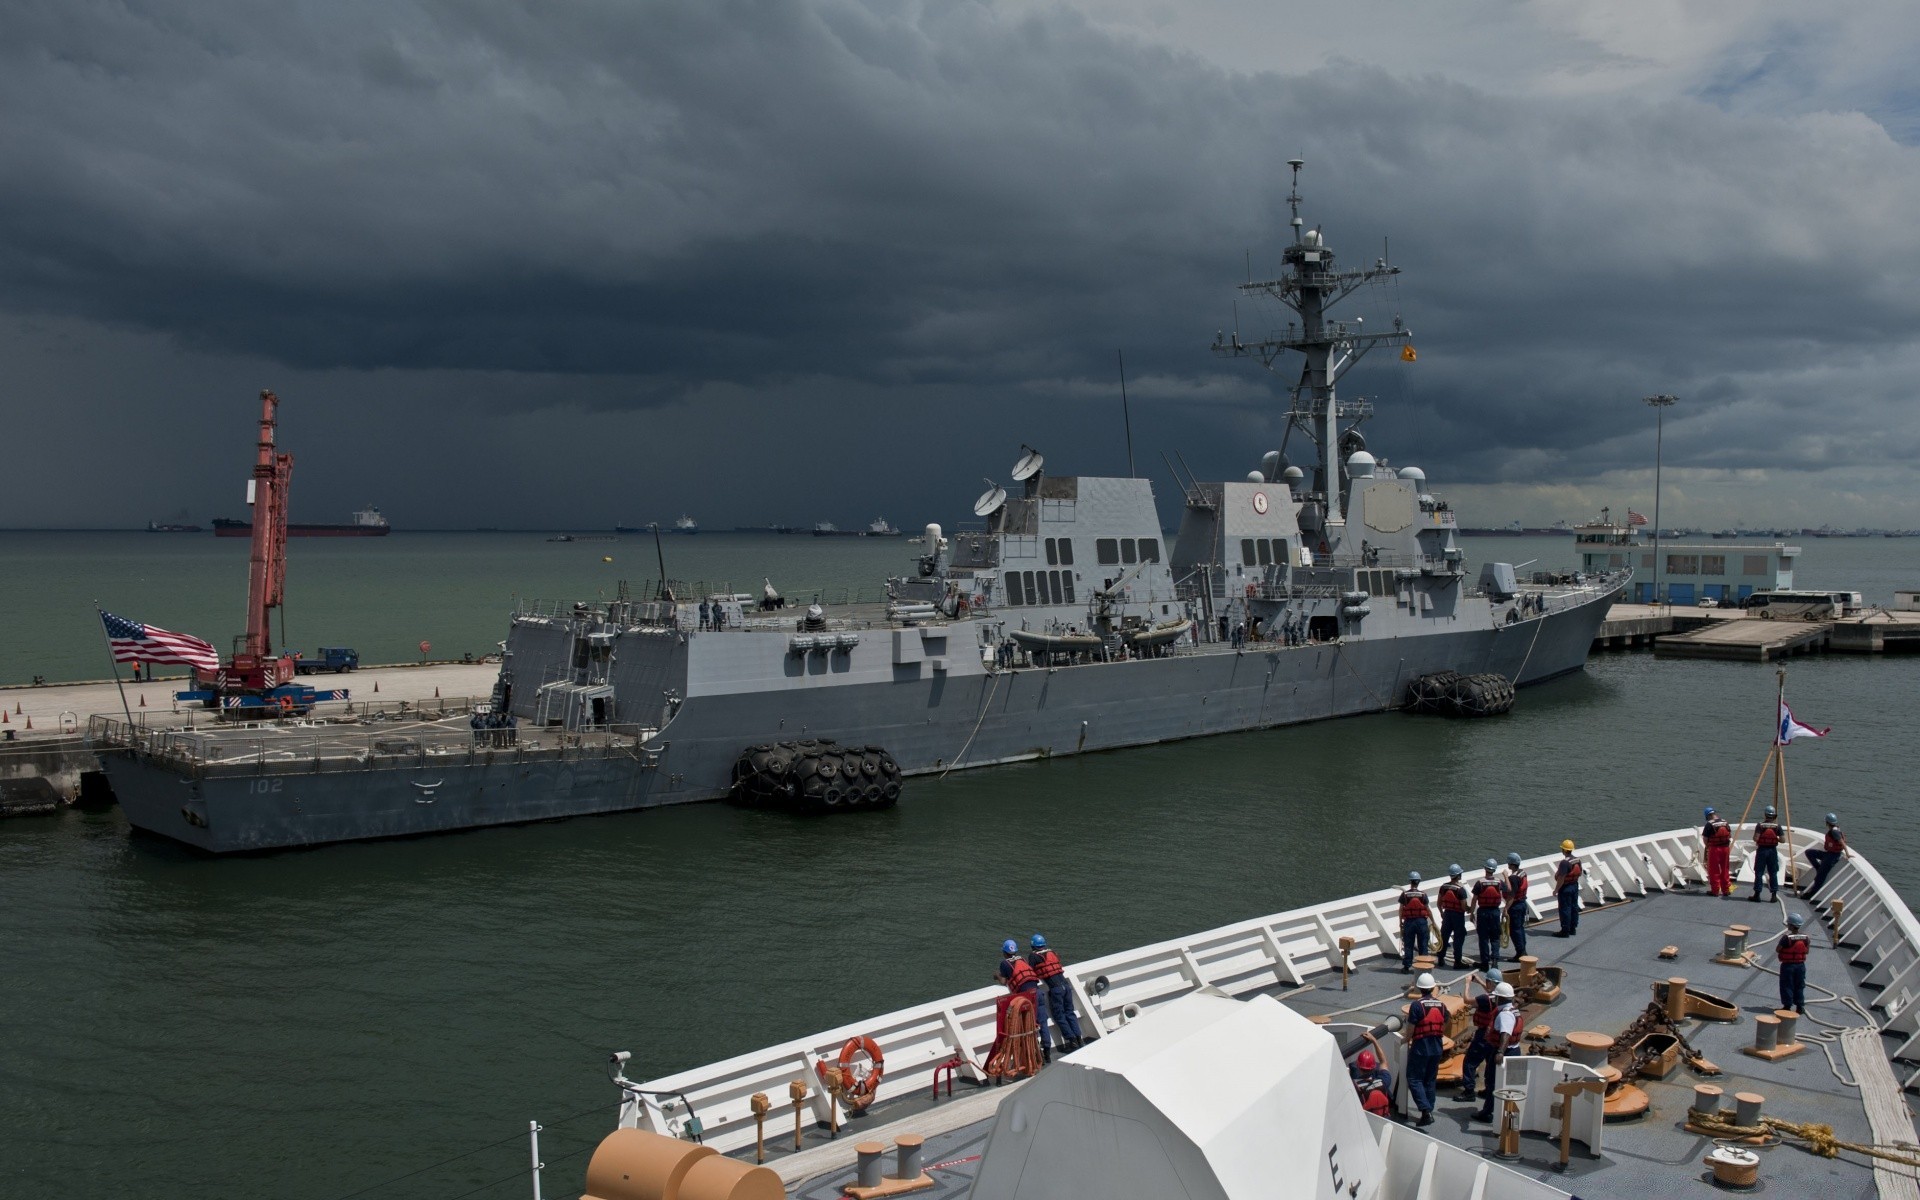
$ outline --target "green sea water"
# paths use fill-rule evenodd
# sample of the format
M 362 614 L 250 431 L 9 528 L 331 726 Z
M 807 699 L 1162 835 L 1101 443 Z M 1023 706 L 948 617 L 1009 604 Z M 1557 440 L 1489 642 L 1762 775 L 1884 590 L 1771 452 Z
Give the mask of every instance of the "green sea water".
M 1775 682 L 1771 665 L 1599 656 L 1583 672 L 1524 691 L 1512 715 L 1479 723 L 1387 715 L 913 780 L 896 811 L 823 821 L 708 805 L 218 861 L 131 834 L 117 811 L 0 822 L 0 1000 L 10 1024 L 0 1057 L 0 1195 L 187 1198 L 252 1194 L 304 1200 L 526 1196 L 526 1121 L 543 1121 L 548 1195 L 578 1194 L 587 1151 L 613 1123 L 604 1054 L 631 1049 L 635 1078 L 656 1075 L 983 983 L 1001 938 L 1041 931 L 1075 959 L 1393 883 L 1418 870 L 1694 823 L 1704 802 L 1739 811 L 1766 755 Z M 380 542 L 298 543 L 288 586 L 295 644 L 355 644 L 371 659 L 491 648 L 515 594 L 581 600 L 651 576 L 652 542 L 548 544 L 533 534 L 397 534 Z M 0 674 L 100 675 L 91 601 L 178 629 L 238 623 L 245 543 L 139 534 L 0 534 L 8 630 Z M 1920 657 L 1794 659 L 1788 686 L 1797 711 L 1833 736 L 1792 746 L 1790 782 L 1799 824 L 1839 810 L 1853 839 L 1910 898 L 1920 895 L 1911 779 L 1920 778 Z M 801 590 L 869 585 L 909 561 L 905 543 L 705 534 L 666 541 L 671 575 Z M 1920 577 L 1920 541 L 1808 542 L 1801 581 L 1884 596 Z M 1475 544 L 1469 554 L 1567 564 L 1565 544 L 1503 539 Z

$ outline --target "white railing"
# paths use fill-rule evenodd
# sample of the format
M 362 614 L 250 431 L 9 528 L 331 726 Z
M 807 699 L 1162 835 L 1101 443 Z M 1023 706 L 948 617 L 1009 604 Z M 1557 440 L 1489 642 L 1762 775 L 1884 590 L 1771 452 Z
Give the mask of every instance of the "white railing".
M 1400 954 L 1396 889 L 1383 890 L 1247 921 L 1070 965 L 1066 971 L 1080 1012 L 1108 1032 L 1119 1027 L 1130 1005 L 1146 1011 L 1206 985 L 1234 995 L 1300 985 L 1313 975 L 1340 968 L 1340 938 L 1353 937 L 1352 963 Z M 956 1047 L 970 1060 L 960 1071 L 979 1080 L 975 1066 L 993 1040 L 998 987 L 988 986 L 645 1082 L 641 1088 L 685 1096 L 702 1122 L 704 1142 L 725 1152 L 753 1144 L 752 1095 L 764 1092 L 778 1113 L 789 1111 L 788 1082 L 805 1079 L 814 1117 L 824 1123 L 830 1114 L 815 1066 L 836 1056 L 850 1037 L 872 1037 L 885 1058 L 884 1095 L 930 1090 L 936 1067 L 955 1057 Z M 1863 955 L 1880 955 L 1866 982 L 1883 984 L 1892 1028 L 1908 1035 L 1902 1054 L 1920 1041 L 1920 943 L 1920 925 L 1866 860 L 1856 857 L 1838 866 L 1821 899 L 1846 898 L 1842 937 L 1860 937 Z M 1697 829 L 1680 829 L 1581 848 L 1583 905 L 1613 902 L 1706 879 Z M 630 1099 L 621 1121 L 668 1134 L 682 1134 L 686 1115 L 678 1104 L 650 1097 Z M 1552 911 L 1551 879 L 1557 852 L 1525 861 L 1535 915 Z M 1819 844 L 1819 834 L 1796 828 L 1792 837 L 1797 852 Z M 1109 986 L 1097 999 L 1087 986 L 1102 976 Z

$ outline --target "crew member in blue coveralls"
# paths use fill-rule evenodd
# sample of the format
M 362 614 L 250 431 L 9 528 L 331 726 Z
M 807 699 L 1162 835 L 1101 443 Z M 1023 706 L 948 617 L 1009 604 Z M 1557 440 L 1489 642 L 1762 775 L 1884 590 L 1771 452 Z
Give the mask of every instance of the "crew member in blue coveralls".
M 1806 963 L 1810 948 L 1810 939 L 1802 931 L 1804 917 L 1797 912 L 1787 916 L 1786 931 L 1777 942 L 1775 950 L 1779 966 L 1779 987 L 1780 1007 L 1805 1015 Z
M 1508 866 L 1502 882 L 1507 894 L 1507 919 L 1508 935 L 1513 951 L 1512 960 L 1517 961 L 1527 953 L 1527 929 L 1531 914 L 1527 899 L 1529 878 L 1518 852 L 1508 854 Z
M 998 970 L 998 976 L 1008 989 L 1008 999 L 1015 995 L 1025 994 L 1035 1005 L 1035 1023 L 1039 1032 L 1043 1062 L 1050 1062 L 1051 1044 L 1048 1027 L 1038 994 L 1039 982 L 1037 974 L 1027 962 L 1019 957 L 1017 943 L 1013 938 L 1007 938 L 1002 945 L 1003 958 Z M 1004 999 L 1001 1010 L 1001 1022 L 1004 1027 Z
M 1478 967 L 1483 972 L 1491 969 L 1498 962 L 1506 893 L 1496 875 L 1497 861 L 1489 857 L 1485 862 L 1483 877 L 1474 884 L 1472 893 L 1475 905 L 1475 926 L 1477 935 L 1479 956 Z
M 1477 978 L 1482 991 L 1472 999 L 1471 1018 L 1474 1031 L 1462 1064 L 1461 1099 L 1471 1101 L 1477 1099 L 1478 1093 L 1476 1072 L 1480 1064 L 1490 1059 L 1482 1047 L 1492 1027 L 1499 1003 L 1494 990 L 1504 981 L 1497 971 L 1486 971 Z M 1488 1076 L 1490 1088 L 1493 1077 L 1491 1069 Z
M 1779 848 L 1785 832 L 1776 819 L 1776 810 L 1772 805 L 1765 808 L 1765 819 L 1754 826 L 1755 857 L 1754 862 L 1754 891 L 1750 899 L 1755 902 L 1760 902 L 1763 879 L 1772 900 L 1778 900 Z
M 1421 886 L 1421 874 L 1417 871 L 1410 871 L 1408 888 L 1400 895 L 1399 910 L 1402 939 L 1402 973 L 1410 973 L 1415 955 L 1425 956 L 1429 951 L 1431 910 Z
M 1819 892 L 1834 865 L 1843 857 L 1851 857 L 1851 852 L 1838 825 L 1836 813 L 1826 814 L 1826 829 L 1823 848 L 1819 850 L 1808 849 L 1806 853 L 1815 870 L 1815 876 L 1811 888 L 1804 893 L 1806 898 L 1810 900 Z
M 1468 891 L 1461 881 L 1464 868 L 1456 863 L 1449 866 L 1449 881 L 1441 885 L 1437 892 L 1437 901 L 1441 917 L 1441 929 L 1436 955 L 1438 964 L 1444 964 L 1451 949 L 1455 969 L 1464 968 L 1464 945 L 1466 934 L 1466 914 Z
M 1046 1012 L 1036 1014 L 1038 1019 L 1048 1016 L 1058 1031 L 1063 1052 L 1079 1049 L 1083 1041 L 1070 984 L 1064 973 L 1064 967 L 1055 951 L 1051 949 L 1043 935 L 1036 933 L 1030 939 L 1031 951 L 1028 956 L 1028 962 L 1046 990 Z M 1047 1022 L 1043 1019 L 1039 1022 L 1044 1026 Z
M 1556 864 L 1553 877 L 1557 900 L 1560 928 L 1555 936 L 1564 938 L 1576 936 L 1579 916 L 1579 881 L 1584 868 L 1575 854 L 1575 844 L 1570 838 L 1561 843 L 1562 859 Z
M 1476 1121 L 1489 1122 L 1493 1120 L 1494 1094 L 1493 1087 L 1500 1061 L 1506 1056 L 1515 1052 L 1520 1044 L 1522 1033 L 1519 1008 L 1512 985 L 1503 981 L 1495 988 L 1495 997 L 1498 1004 L 1489 1033 L 1488 1070 L 1488 1086 L 1480 1092 L 1483 1107 L 1471 1118 Z
M 1422 1127 L 1433 1124 L 1437 1075 L 1444 1049 L 1445 1007 L 1434 995 L 1437 983 L 1431 972 L 1422 972 L 1414 982 L 1421 994 L 1407 1008 L 1406 1033 L 1408 1048 L 1406 1063 L 1407 1084 L 1410 1097 L 1420 1112 L 1415 1124 Z

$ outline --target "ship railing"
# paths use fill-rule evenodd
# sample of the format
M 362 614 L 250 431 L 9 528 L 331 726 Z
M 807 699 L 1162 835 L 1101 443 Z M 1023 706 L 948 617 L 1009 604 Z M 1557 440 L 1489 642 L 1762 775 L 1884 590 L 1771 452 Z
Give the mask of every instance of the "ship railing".
M 1399 957 L 1398 888 L 1390 887 L 1343 899 L 1235 922 L 1193 935 L 1069 964 L 1066 974 L 1082 1019 L 1104 1033 L 1114 1032 L 1133 1016 L 1208 986 L 1238 997 L 1305 986 L 1311 978 L 1340 971 L 1342 939 L 1352 938 L 1351 964 Z M 756 1132 L 751 1099 L 757 1092 L 784 1097 L 790 1079 L 817 1080 L 816 1065 L 834 1061 L 848 1039 L 867 1035 L 879 1044 L 888 1067 L 881 1098 L 927 1093 L 936 1072 L 957 1056 L 967 1059 L 960 1069 L 981 1081 L 977 1065 L 994 1039 L 995 1006 L 1005 989 L 988 986 L 847 1024 L 641 1083 L 648 1091 L 685 1095 L 704 1126 L 703 1141 L 724 1153 L 753 1146 Z M 1882 965 L 1871 969 L 1867 982 L 1889 984 L 1876 1002 L 1894 1015 L 1887 1028 L 1908 1038 L 1904 1050 L 1915 1049 L 1920 1027 L 1920 929 L 1886 881 L 1858 856 L 1835 868 L 1833 897 L 1874 895 L 1878 904 L 1856 900 L 1846 906 L 1846 929 L 1881 951 Z M 1580 848 L 1582 905 L 1606 904 L 1706 880 L 1696 829 L 1682 828 Z M 678 1107 L 663 1108 L 656 1098 L 628 1095 L 620 1123 L 671 1134 L 686 1115 Z M 1552 910 L 1555 852 L 1524 861 L 1535 916 Z M 1795 829 L 1793 867 L 1818 840 L 1811 831 Z M 808 1102 L 817 1121 L 827 1122 L 829 1099 L 815 1086 Z
M 193 776 L 307 774 L 432 766 L 444 767 L 504 762 L 643 757 L 658 728 L 636 724 L 601 725 L 576 729 L 523 725 L 498 729 L 436 724 L 428 713 L 420 722 L 372 730 L 361 725 L 327 722 L 207 728 L 140 727 L 112 717 L 96 716 L 90 721 L 89 736 L 97 747 L 129 750 Z

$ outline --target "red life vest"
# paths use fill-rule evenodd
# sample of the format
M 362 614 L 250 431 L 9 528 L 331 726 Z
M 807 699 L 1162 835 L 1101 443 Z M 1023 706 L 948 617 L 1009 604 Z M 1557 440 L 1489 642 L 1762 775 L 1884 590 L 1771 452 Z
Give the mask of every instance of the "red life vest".
M 1010 960 L 1010 974 L 1005 978 L 1010 992 L 1018 992 L 1028 987 L 1037 985 L 1038 978 L 1032 967 L 1025 961 L 1016 957 Z
M 1728 823 L 1716 816 L 1707 822 L 1703 829 L 1703 837 L 1707 845 L 1716 847 L 1721 846 L 1730 846 L 1732 839 L 1732 831 Z
M 1029 963 L 1041 981 L 1049 980 L 1063 973 L 1064 967 L 1057 955 L 1051 948 L 1029 956 Z
M 1448 882 L 1440 887 L 1438 894 L 1439 907 L 1444 912 L 1465 912 L 1466 888 L 1457 882 Z
M 1411 888 L 1401 894 L 1399 914 L 1402 921 L 1418 918 L 1426 918 L 1430 916 L 1430 909 L 1424 893 L 1416 888 Z
M 1824 848 L 1828 853 L 1841 853 L 1845 848 L 1844 836 L 1836 825 L 1827 829 L 1825 837 Z
M 1756 826 L 1755 833 L 1755 842 L 1757 847 L 1764 848 L 1770 848 L 1779 845 L 1782 839 L 1782 830 L 1779 824 L 1771 822 L 1766 822 Z
M 1446 1009 L 1438 1000 L 1422 998 L 1414 1001 L 1409 1007 L 1409 1042 L 1415 1042 L 1428 1038 L 1443 1038 L 1446 1022 Z
M 1478 908 L 1484 911 L 1499 908 L 1504 903 L 1505 895 L 1497 880 L 1484 878 L 1474 884 L 1473 894 Z
M 1583 868 L 1577 856 L 1570 856 L 1562 860 L 1558 874 L 1562 891 L 1569 886 L 1577 886 L 1577 881 L 1583 873 Z
M 1810 940 L 1806 934 L 1787 933 L 1781 938 L 1777 947 L 1777 958 L 1782 963 L 1806 963 L 1810 948 Z
M 1528 874 L 1524 870 L 1510 869 L 1504 878 L 1510 899 L 1510 904 L 1516 906 L 1524 904 L 1529 884 Z
M 1383 1081 L 1376 1077 L 1368 1077 L 1355 1083 L 1365 1112 L 1386 1118 L 1391 1112 L 1391 1100 Z
M 1488 993 L 1475 997 L 1472 1022 L 1476 1030 L 1491 1030 L 1497 1005 L 1495 997 Z

